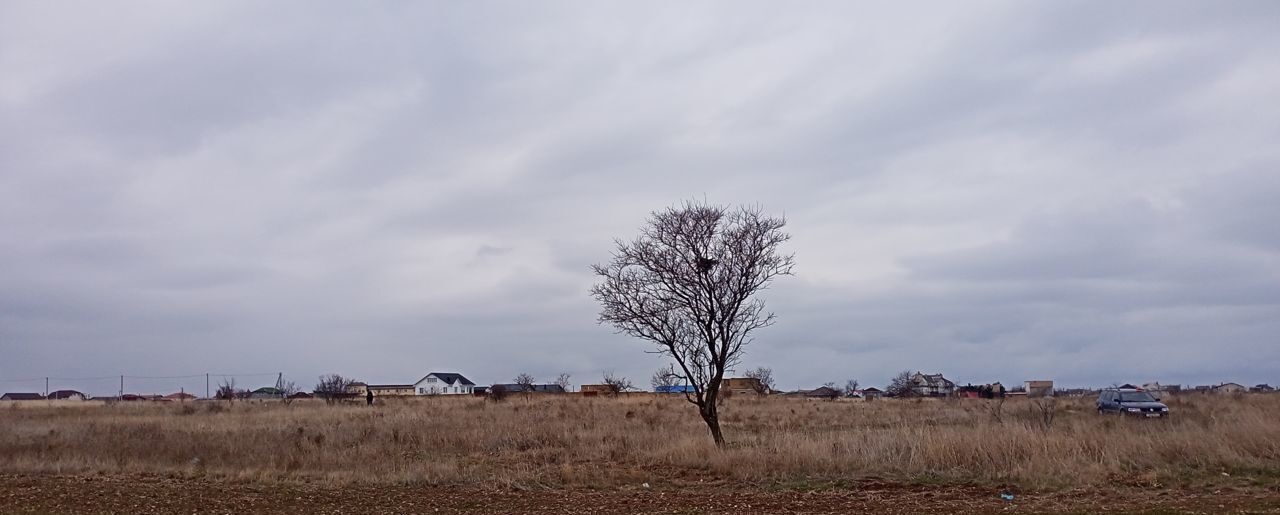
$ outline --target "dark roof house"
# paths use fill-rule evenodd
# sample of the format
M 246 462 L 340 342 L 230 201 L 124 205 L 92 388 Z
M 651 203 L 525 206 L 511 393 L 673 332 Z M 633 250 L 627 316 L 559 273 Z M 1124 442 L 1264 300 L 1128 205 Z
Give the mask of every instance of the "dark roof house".
M 529 385 L 527 389 L 524 385 L 516 384 L 494 384 L 489 389 L 496 389 L 500 388 L 507 393 L 565 393 L 564 388 L 556 384 L 539 384 Z
M 0 400 L 44 400 L 44 396 L 38 393 L 14 392 L 6 393 L 0 396 Z
M 433 372 L 426 375 L 415 384 L 420 383 L 428 377 L 434 376 L 450 386 L 457 384 L 467 386 L 474 386 L 474 383 L 460 374 L 456 373 L 445 373 Z
M 88 398 L 84 393 L 73 390 L 57 390 L 49 394 L 48 399 L 55 400 L 84 400 Z

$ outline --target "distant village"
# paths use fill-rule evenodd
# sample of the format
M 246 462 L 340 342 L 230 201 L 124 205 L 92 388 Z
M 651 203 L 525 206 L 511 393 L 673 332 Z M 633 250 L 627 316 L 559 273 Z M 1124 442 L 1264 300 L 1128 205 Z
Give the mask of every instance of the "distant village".
M 6 401 L 64 400 L 69 401 L 180 401 L 207 399 L 236 400 L 289 400 L 319 398 L 330 400 L 366 400 L 373 402 L 381 398 L 427 396 L 480 396 L 498 398 L 508 394 L 593 396 L 638 393 L 677 395 L 694 393 L 693 386 L 676 384 L 654 384 L 651 390 L 642 393 L 625 380 L 581 385 L 575 392 L 564 374 L 557 382 L 538 383 L 523 373 L 514 383 L 498 383 L 485 386 L 478 385 L 458 372 L 431 372 L 412 384 L 371 384 L 334 375 L 323 377 L 314 390 L 305 392 L 279 377 L 275 385 L 248 390 L 236 389 L 234 383 L 224 383 L 200 396 L 184 391 L 161 394 L 120 393 L 110 396 L 90 396 L 75 390 L 63 389 L 40 392 L 5 392 L 0 399 Z M 884 389 L 859 386 L 856 380 L 843 385 L 829 383 L 810 389 L 779 391 L 772 389 L 769 378 L 741 377 L 724 378 L 720 388 L 721 394 L 728 397 L 773 395 L 792 398 L 873 400 L 879 398 L 908 397 L 943 398 L 1082 397 L 1097 395 L 1103 388 L 1056 388 L 1052 380 L 1028 380 L 1019 385 L 1007 387 L 999 382 L 976 385 L 959 385 L 940 374 L 903 373 Z M 1109 387 L 1146 390 L 1154 395 L 1272 393 L 1277 390 L 1266 383 L 1249 387 L 1232 382 L 1184 387 L 1180 385 L 1151 382 L 1140 385 L 1126 384 Z

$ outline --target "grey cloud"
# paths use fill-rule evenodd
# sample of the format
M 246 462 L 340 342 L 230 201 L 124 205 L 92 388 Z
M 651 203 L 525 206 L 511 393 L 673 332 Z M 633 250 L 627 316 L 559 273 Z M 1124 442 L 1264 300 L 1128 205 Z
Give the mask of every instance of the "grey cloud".
M 503 381 L 524 370 L 546 378 L 565 370 L 584 382 L 610 369 L 641 381 L 662 362 L 647 347 L 596 324 L 588 265 L 608 259 L 612 238 L 632 236 L 649 211 L 686 199 L 760 204 L 791 219 L 800 272 L 766 293 L 781 322 L 760 333 L 743 365 L 771 365 L 786 388 L 856 377 L 877 385 L 902 368 L 937 370 L 963 382 L 1051 377 L 1073 385 L 1137 380 L 1274 382 L 1278 262 L 1276 140 L 1280 127 L 1270 92 L 1279 85 L 1271 2 L 1033 5 L 999 2 L 906 8 L 831 3 L 781 10 L 767 4 L 618 5 L 480 3 L 375 6 L 222 4 L 193 10 L 126 5 L 118 11 L 9 4 L 0 12 L 0 242 L 0 377 L 281 371 L 303 382 L 330 370 L 378 381 L 400 381 L 446 366 L 482 382 Z M 204 388 L 200 380 L 142 383 L 137 388 Z M 1128 370 L 1107 358 L 1118 352 L 1145 356 Z M 84 387 L 106 393 L 115 385 L 90 381 Z

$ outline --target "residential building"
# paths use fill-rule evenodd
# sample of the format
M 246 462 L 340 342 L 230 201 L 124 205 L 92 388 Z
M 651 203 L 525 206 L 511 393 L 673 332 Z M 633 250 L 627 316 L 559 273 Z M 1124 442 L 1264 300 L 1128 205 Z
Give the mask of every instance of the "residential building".
M 263 387 L 252 391 L 247 398 L 254 400 L 260 400 L 279 399 L 283 398 L 283 394 L 281 390 L 274 387 Z
M 955 385 L 952 381 L 948 380 L 941 374 L 925 374 L 917 372 L 911 376 L 911 381 L 912 389 L 915 395 L 931 397 L 936 396 L 949 396 L 955 391 Z
M 804 397 L 812 399 L 836 399 L 843 397 L 843 393 L 840 389 L 827 386 L 823 386 L 804 393 Z
M 412 385 L 418 395 L 473 394 L 476 385 L 472 381 L 457 373 L 431 372 Z
M 375 385 L 371 384 L 367 386 L 368 391 L 372 392 L 375 397 L 415 396 L 415 385 L 410 384 L 402 385 L 393 385 L 389 384 Z
M 176 392 L 171 394 L 164 396 L 164 399 L 172 401 L 181 401 L 194 400 L 198 397 L 192 394 L 183 392 Z
M 1247 391 L 1245 387 L 1237 383 L 1231 382 L 1223 383 L 1212 388 L 1215 393 L 1229 394 L 1234 393 L 1243 393 Z
M 613 386 L 606 384 L 582 384 L 579 391 L 587 395 L 592 395 L 613 393 L 614 391 Z
M 1053 396 L 1053 381 L 1049 380 L 1030 380 L 1024 382 L 1025 391 L 1027 392 L 1028 397 L 1042 397 Z
M 566 393 L 562 386 L 555 384 L 535 384 L 526 386 L 518 384 L 495 384 L 488 389 L 501 389 L 506 393 L 527 393 L 550 394 L 555 394 Z
M 865 400 L 870 400 L 881 397 L 883 395 L 883 391 L 873 387 L 869 387 L 861 390 L 860 392 L 862 396 Z
M 696 392 L 694 386 L 690 385 L 671 385 L 669 386 L 659 386 L 654 389 L 654 393 L 677 393 L 681 394 L 686 393 L 692 394 Z
M 787 392 L 782 394 L 783 397 L 792 398 L 802 398 L 819 400 L 824 399 L 835 399 L 843 397 L 843 392 L 839 389 L 826 386 L 823 386 L 818 388 L 810 390 L 798 390 Z
M 368 391 L 368 383 L 358 382 L 353 382 L 347 385 L 344 393 L 349 396 L 354 396 L 365 397 Z
M 1250 387 L 1250 391 L 1256 393 L 1271 393 L 1275 391 L 1275 388 L 1269 385 L 1264 383 L 1265 384 L 1259 384 L 1251 388 Z
M 48 399 L 53 400 L 72 400 L 83 401 L 89 398 L 81 392 L 73 390 L 57 390 L 49 394 Z
M 727 392 L 731 395 L 757 395 L 767 393 L 766 389 L 762 383 L 757 378 L 741 377 L 739 378 L 726 378 L 721 381 L 721 391 Z
M 6 393 L 0 396 L 0 400 L 45 400 L 44 396 L 38 393 L 14 392 Z

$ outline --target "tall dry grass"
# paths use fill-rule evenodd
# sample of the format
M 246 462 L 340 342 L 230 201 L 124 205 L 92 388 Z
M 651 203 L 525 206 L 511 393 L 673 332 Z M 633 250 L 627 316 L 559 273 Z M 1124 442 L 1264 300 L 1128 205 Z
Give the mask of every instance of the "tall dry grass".
M 915 481 L 979 481 L 1041 486 L 1071 486 L 1130 478 L 1161 481 L 1232 474 L 1271 478 L 1280 477 L 1280 395 L 1249 395 L 1236 397 L 1190 396 L 1169 400 L 1174 416 L 1161 422 L 1095 415 L 1091 399 L 1059 399 L 1051 426 L 1029 400 L 1008 401 L 997 414 L 992 400 L 842 402 L 733 398 L 721 410 L 729 447 L 717 451 L 693 408 L 681 399 L 644 396 L 621 398 L 546 397 L 491 403 L 474 398 L 410 398 L 382 406 L 258 403 L 117 404 L 112 406 L 48 407 L 36 403 L 0 408 L 0 472 L 153 473 L 240 478 L 257 481 L 300 480 L 347 482 L 448 484 L 473 483 L 527 487 L 711 480 L 794 483 L 836 481 L 874 476 Z

